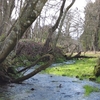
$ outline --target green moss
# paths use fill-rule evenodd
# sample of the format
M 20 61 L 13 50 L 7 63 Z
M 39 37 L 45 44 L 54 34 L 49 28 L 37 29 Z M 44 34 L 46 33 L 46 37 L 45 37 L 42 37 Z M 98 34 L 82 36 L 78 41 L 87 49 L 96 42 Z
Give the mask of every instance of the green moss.
M 59 75 L 63 76 L 67 76 L 76 77 L 80 79 L 89 79 L 90 77 L 94 77 L 93 71 L 94 69 L 94 67 L 96 63 L 96 58 L 91 58 L 93 59 L 89 58 L 91 59 L 77 60 L 76 61 L 74 64 L 66 65 L 68 64 L 62 64 L 58 66 L 54 67 L 47 68 L 44 72 L 50 74 Z
M 0 37 L 0 42 L 4 40 L 6 37 L 3 33 Z
M 87 85 L 84 86 L 85 92 L 85 96 L 87 96 L 91 94 L 93 92 L 100 92 L 100 89 L 99 88 Z
M 14 59 L 14 66 L 19 67 L 26 66 L 28 66 L 33 62 L 28 60 L 33 59 L 28 57 L 29 56 L 22 55 L 17 57 Z
M 2 98 L 0 98 L 0 100 L 5 100 Z
M 65 58 L 64 57 L 58 58 L 60 57 L 56 57 L 55 62 L 57 63 L 61 63 L 65 61 Z

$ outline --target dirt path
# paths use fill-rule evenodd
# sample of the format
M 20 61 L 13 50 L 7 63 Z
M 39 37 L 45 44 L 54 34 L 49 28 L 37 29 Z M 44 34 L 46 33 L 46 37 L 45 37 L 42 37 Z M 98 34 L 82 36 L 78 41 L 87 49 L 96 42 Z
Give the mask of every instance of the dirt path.
M 93 93 L 87 97 L 84 96 L 84 90 L 83 86 L 87 84 L 90 85 L 95 86 L 100 88 L 100 84 L 98 84 L 88 81 L 81 81 L 76 78 L 72 78 L 60 76 L 56 76 L 44 74 L 38 74 L 36 75 L 30 79 L 26 81 L 23 82 L 23 84 L 9 84 L 5 86 L 0 87 L 0 100 L 100 100 L 100 92 L 94 93 Z

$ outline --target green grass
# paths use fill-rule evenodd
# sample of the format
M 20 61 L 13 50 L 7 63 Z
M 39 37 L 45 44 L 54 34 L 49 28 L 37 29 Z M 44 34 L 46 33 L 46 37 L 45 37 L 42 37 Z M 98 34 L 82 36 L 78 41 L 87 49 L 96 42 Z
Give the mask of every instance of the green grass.
M 100 76 L 96 78 L 96 82 L 99 83 L 100 83 Z
M 68 65 L 65 64 L 54 67 L 47 68 L 45 71 L 42 72 L 45 73 L 57 75 L 64 76 L 77 77 L 81 79 L 87 79 L 92 77 L 96 77 L 93 75 L 94 66 L 96 65 L 96 60 L 98 59 L 94 58 L 90 58 L 90 59 L 76 60 L 76 62 L 74 64 Z
M 99 88 L 87 85 L 84 86 L 85 92 L 85 96 L 89 96 L 92 92 L 100 92 L 100 89 Z

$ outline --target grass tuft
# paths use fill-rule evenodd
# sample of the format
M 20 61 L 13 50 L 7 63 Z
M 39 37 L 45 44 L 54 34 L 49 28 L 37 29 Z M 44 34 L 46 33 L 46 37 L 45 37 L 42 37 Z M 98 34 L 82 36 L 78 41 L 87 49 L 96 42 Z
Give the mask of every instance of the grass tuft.
M 85 92 L 85 96 L 89 96 L 92 92 L 100 92 L 100 89 L 99 88 L 87 85 L 84 86 Z
M 96 82 L 99 83 L 100 83 L 100 76 L 96 78 Z

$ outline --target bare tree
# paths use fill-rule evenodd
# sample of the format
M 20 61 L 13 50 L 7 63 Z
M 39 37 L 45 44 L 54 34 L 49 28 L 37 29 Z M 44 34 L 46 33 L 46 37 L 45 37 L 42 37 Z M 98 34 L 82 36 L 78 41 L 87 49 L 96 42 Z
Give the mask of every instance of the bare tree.
M 27 75 L 21 77 L 17 79 L 13 79 L 8 73 L 8 71 L 9 67 L 6 71 L 3 65 L 5 60 L 7 57 L 11 52 L 13 50 L 17 43 L 22 37 L 27 30 L 29 28 L 30 28 L 34 21 L 37 19 L 41 12 L 47 1 L 48 0 L 28 0 L 22 1 L 24 0 L 18 0 L 17 3 L 17 8 L 16 6 L 16 2 L 14 0 L 10 0 L 4 1 L 6 0 L 1 0 L 2 6 L 0 10 L 2 11 L 0 17 L 2 17 L 2 19 L 0 21 L 0 30 L 1 38 L 3 34 L 4 36 L 4 38 L 0 40 L 0 70 L 1 68 L 0 75 L 0 80 L 6 81 L 9 82 L 20 82 L 25 80 L 31 77 L 36 74 L 40 71 L 50 66 L 53 61 L 53 56 L 49 54 L 47 54 L 43 56 L 30 66 L 29 65 L 26 69 L 22 69 L 25 70 L 28 68 L 29 68 L 38 62 L 45 57 L 49 59 L 49 61 L 45 64 L 41 66 L 32 72 Z M 44 52 L 48 51 L 50 42 L 52 41 L 52 36 L 54 32 L 57 28 L 61 20 L 63 14 L 64 8 L 64 7 L 66 0 L 63 0 L 61 6 L 59 15 L 54 25 L 50 28 L 49 28 L 48 32 L 49 34 L 42 50 Z M 75 0 L 72 0 L 71 4 L 67 7 L 67 10 L 74 4 Z M 16 16 L 14 16 L 15 14 L 13 14 L 14 9 L 15 9 Z M 7 23 L 9 26 L 7 28 Z M 12 22 L 12 18 L 14 18 L 13 20 Z M 9 24 L 11 21 L 11 24 L 9 25 Z M 7 16 L 5 15 L 6 13 L 7 15 Z M 3 21 L 5 20 L 6 22 Z M 3 27 L 1 26 L 4 25 Z M 18 71 L 17 74 L 19 73 Z
M 60 11 L 59 16 L 56 22 L 48 31 L 48 33 L 49 33 L 45 43 L 44 44 L 42 51 L 42 53 L 44 53 L 48 52 L 50 45 L 51 40 L 52 42 L 52 36 L 55 30 L 57 29 L 60 22 L 61 18 L 63 14 L 64 6 L 66 1 L 64 0 L 63 1 L 63 3 L 62 3 Z M 68 11 L 70 7 L 74 4 L 75 0 L 72 0 L 71 4 L 66 8 L 67 10 Z
M 8 55 L 13 49 L 15 47 L 17 40 L 17 36 L 19 40 L 20 39 L 26 30 L 35 20 L 39 15 L 46 1 L 47 0 L 41 0 L 41 2 L 37 0 L 33 2 L 31 1 L 27 2 L 29 1 L 25 2 L 27 3 L 25 7 L 23 7 L 23 9 L 15 23 L 12 27 L 10 31 L 10 33 L 6 38 L 3 42 L 2 40 L 1 48 L 2 46 L 0 53 L 1 57 L 0 55 L 0 63 L 3 62 Z M 40 5 L 42 6 L 38 7 L 39 3 Z
M 4 34 L 8 33 L 7 34 L 5 37 L 5 39 L 1 40 L 0 43 L 0 68 L 3 69 L 4 69 L 3 63 L 6 58 L 9 54 L 14 48 L 19 39 L 21 39 L 21 38 L 26 30 L 27 30 L 27 28 L 31 26 L 33 22 L 34 22 L 41 12 L 41 11 L 43 7 L 47 1 L 48 0 L 26 0 L 23 5 L 19 12 L 19 14 L 14 23 L 10 28 L 9 30 L 6 30 L 6 33 L 5 30 L 5 28 L 3 31 L 3 28 L 0 28 L 1 32 L 4 32 L 3 35 Z M 11 16 L 10 15 L 13 8 L 14 4 L 13 0 L 11 0 L 7 1 L 3 0 L 0 2 L 4 2 L 4 4 L 8 5 L 8 4 L 13 6 L 9 6 L 10 7 L 9 14 L 7 17 L 9 18 L 6 19 L 5 16 L 6 17 L 5 13 L 5 9 L 3 9 L 3 10 L 1 9 L 4 16 L 2 20 L 0 25 L 1 26 L 3 25 L 1 24 L 6 22 L 3 22 L 2 21 L 4 21 L 3 19 L 4 19 L 8 21 L 8 19 L 11 20 Z M 5 76 L 5 74 L 1 74 L 4 72 L 0 72 L 0 79 L 4 79 L 6 78 L 1 78 Z M 7 6 L 3 6 L 3 7 L 7 7 Z M 6 9 L 8 10 L 7 8 Z M 8 79 L 9 81 L 9 78 Z

